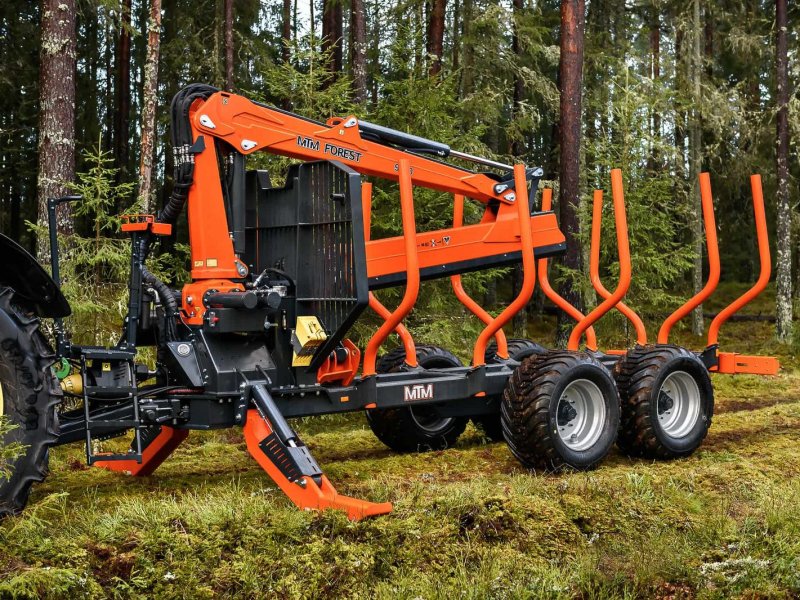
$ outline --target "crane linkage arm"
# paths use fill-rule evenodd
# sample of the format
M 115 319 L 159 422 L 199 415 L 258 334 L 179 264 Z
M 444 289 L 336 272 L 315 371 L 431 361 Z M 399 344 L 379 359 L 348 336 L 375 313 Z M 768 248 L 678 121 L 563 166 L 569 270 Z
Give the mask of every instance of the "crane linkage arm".
M 404 158 L 410 162 L 415 185 L 464 196 L 486 203 L 495 200 L 510 204 L 514 200 L 513 179 L 509 178 L 507 182 L 500 182 L 486 175 L 469 171 L 387 145 L 401 146 L 418 153 L 476 158 L 450 151 L 447 145 L 368 123 L 360 123 L 356 117 L 331 118 L 325 125 L 227 92 L 218 92 L 211 95 L 194 113 L 193 124 L 197 131 L 223 140 L 245 156 L 261 150 L 306 161 L 323 160 L 336 160 L 360 173 L 398 181 L 399 161 Z M 481 161 L 492 166 L 501 166 L 490 161 Z

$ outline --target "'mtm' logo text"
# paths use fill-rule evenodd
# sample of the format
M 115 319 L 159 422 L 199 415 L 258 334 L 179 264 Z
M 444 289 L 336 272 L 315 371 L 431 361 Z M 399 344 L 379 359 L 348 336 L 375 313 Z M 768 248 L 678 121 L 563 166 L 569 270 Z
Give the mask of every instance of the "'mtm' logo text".
M 425 385 L 421 384 L 417 384 L 411 385 L 404 386 L 404 401 L 409 402 L 424 400 L 429 400 L 434 398 L 433 384 L 429 384 Z

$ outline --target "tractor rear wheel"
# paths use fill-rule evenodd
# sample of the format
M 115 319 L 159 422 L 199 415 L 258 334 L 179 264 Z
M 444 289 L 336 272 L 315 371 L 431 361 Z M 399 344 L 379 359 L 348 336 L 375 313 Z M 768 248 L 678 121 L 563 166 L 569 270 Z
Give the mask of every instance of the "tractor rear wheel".
M 550 351 L 544 354 L 532 356 L 524 360 L 508 381 L 501 404 L 501 421 L 505 438 L 511 451 L 526 468 L 550 471 L 558 471 L 568 467 L 580 470 L 590 470 L 603 459 L 614 444 L 620 419 L 619 398 L 614 380 L 608 370 L 594 357 L 586 353 L 562 351 Z
M 435 406 L 427 405 L 421 405 L 414 407 L 407 407 L 383 409 L 371 409 L 366 412 L 367 420 L 376 437 L 388 447 L 398 452 L 409 452 L 433 450 L 440 450 L 453 446 L 466 427 L 468 419 L 464 417 L 445 417 L 440 415 Z M 449 368 L 462 366 L 458 358 L 446 350 L 432 345 L 417 345 L 416 350 L 418 365 L 424 369 Z M 402 346 L 382 356 L 377 365 L 377 371 L 381 373 L 398 372 L 405 362 L 405 352 Z
M 43 481 L 47 474 L 49 447 L 57 440 L 58 422 L 56 410 L 62 396 L 60 387 L 51 369 L 54 356 L 40 329 L 40 321 L 13 303 L 13 289 L 0 286 L 0 417 L 12 428 L 0 437 L 0 448 L 21 445 L 21 452 L 6 466 L 11 475 L 0 474 L 0 517 L 19 512 L 26 505 L 32 483 Z
M 536 343 L 530 340 L 524 339 L 508 339 L 507 341 L 509 358 L 521 362 L 526 358 L 532 355 L 537 354 L 537 355 L 546 353 L 547 349 Z M 473 423 L 484 435 L 494 442 L 499 442 L 504 440 L 501 422 L 501 418 L 499 413 L 483 415 L 472 418 Z M 487 346 L 485 354 L 485 363 L 492 364 L 499 361 L 497 354 L 497 344 L 493 341 Z
M 616 366 L 616 377 L 621 399 L 622 417 L 617 446 L 627 455 L 666 459 L 687 456 L 694 452 L 706 436 L 711 423 L 714 404 L 713 389 L 707 369 L 696 355 L 681 347 L 668 345 L 638 347 L 630 351 Z

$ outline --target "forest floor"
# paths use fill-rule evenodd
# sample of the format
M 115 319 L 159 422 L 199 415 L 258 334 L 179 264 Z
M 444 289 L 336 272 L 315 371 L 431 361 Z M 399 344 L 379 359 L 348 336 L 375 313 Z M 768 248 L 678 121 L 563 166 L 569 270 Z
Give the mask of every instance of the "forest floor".
M 338 512 L 302 512 L 295 509 L 247 454 L 240 430 L 193 434 L 152 477 L 136 479 L 85 466 L 81 446 L 59 448 L 51 453 L 51 474 L 45 483 L 36 487 L 25 514 L 0 523 L 0 598 L 87 597 L 202 598 L 206 597 L 353 598 L 589 598 L 654 597 L 663 598 L 796 597 L 800 592 L 800 368 L 790 349 L 770 342 L 772 326 L 762 321 L 726 325 L 724 340 L 740 351 L 765 350 L 779 354 L 785 368 L 776 378 L 714 376 L 717 407 L 709 437 L 692 457 L 672 462 L 630 460 L 615 450 L 595 472 L 552 475 L 525 473 L 503 443 L 489 443 L 471 425 L 453 449 L 421 455 L 397 455 L 380 445 L 360 415 L 305 419 L 298 423 L 299 432 L 341 494 L 395 503 L 391 515 L 352 523 Z M 677 340 L 695 348 L 703 344 L 682 332 Z

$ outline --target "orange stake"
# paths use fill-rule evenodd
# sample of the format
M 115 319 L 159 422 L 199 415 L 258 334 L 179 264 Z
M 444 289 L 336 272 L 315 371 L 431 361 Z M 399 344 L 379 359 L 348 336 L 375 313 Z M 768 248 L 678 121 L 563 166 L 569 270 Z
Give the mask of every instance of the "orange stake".
M 711 186 L 709 173 L 705 172 L 699 175 L 699 180 L 702 210 L 705 230 L 709 269 L 709 276 L 704 288 L 675 311 L 665 320 L 659 331 L 657 340 L 659 344 L 667 344 L 671 328 L 709 297 L 716 288 L 720 277 L 720 264 L 718 243 Z
M 371 215 L 372 183 L 363 182 L 362 185 L 362 212 L 364 227 L 364 237 L 366 243 L 371 239 Z M 394 331 L 400 338 L 406 353 L 406 363 L 414 368 L 417 364 L 415 345 L 412 336 L 402 323 L 398 323 Z M 368 292 L 368 300 L 370 308 L 385 320 L 391 318 L 391 311 L 380 302 L 373 292 Z
M 530 215 L 527 194 L 527 182 L 524 164 L 515 164 L 514 169 L 514 175 L 516 199 L 520 232 L 523 272 L 523 281 L 520 292 L 514 301 L 485 327 L 477 339 L 473 352 L 473 366 L 479 366 L 485 364 L 485 351 L 489 340 L 527 304 L 533 293 L 536 280 L 536 261 L 534 256 L 532 231 L 530 224 Z
M 708 346 L 718 345 L 718 337 L 721 326 L 734 314 L 760 294 L 768 284 L 771 273 L 771 261 L 761 179 L 761 175 L 752 175 L 750 179 L 753 199 L 753 204 L 760 258 L 760 275 L 755 285 L 721 311 L 711 323 L 708 335 Z
M 593 212 L 590 259 L 590 277 L 592 285 L 598 294 L 606 300 L 612 295 L 604 286 L 600 280 L 599 271 L 603 194 L 602 190 L 595 190 L 593 198 Z M 636 312 L 620 300 L 615 307 L 634 325 L 637 337 L 637 344 L 644 346 L 647 342 L 647 333 L 643 322 Z
M 493 318 L 489 313 L 467 294 L 463 287 L 462 283 L 461 274 L 451 276 L 451 283 L 454 293 L 459 301 L 485 324 L 489 325 Z M 454 196 L 454 217 L 453 221 L 454 227 L 459 227 L 463 226 L 464 199 L 463 195 L 458 194 Z M 508 359 L 507 340 L 504 333 L 501 328 L 495 335 L 495 339 L 497 344 L 497 355 L 503 359 Z
M 404 296 L 400 304 L 371 338 L 366 348 L 364 357 L 363 376 L 374 375 L 378 349 L 388 336 L 411 310 L 417 299 L 420 283 L 420 276 L 416 242 L 416 229 L 414 213 L 413 191 L 410 164 L 408 160 L 404 158 L 399 160 L 399 175 L 400 201 L 405 249 L 406 271 L 406 288 Z
M 538 260 L 537 271 L 539 283 L 546 297 L 573 319 L 578 322 L 585 318 L 583 314 L 555 291 L 550 284 L 548 276 L 548 259 L 544 258 Z M 542 211 L 552 211 L 552 188 L 545 188 L 543 191 L 542 206 Z M 587 348 L 588 347 L 597 349 L 597 342 L 595 333 L 593 327 L 589 327 L 585 332 Z
M 568 342 L 568 349 L 576 351 L 579 347 L 580 338 L 586 330 L 622 300 L 629 288 L 631 279 L 631 266 L 622 177 L 621 169 L 612 169 L 611 174 L 612 192 L 620 267 L 620 274 L 617 287 L 614 292 L 574 327 Z M 597 350 L 596 345 L 586 344 L 590 350 Z

